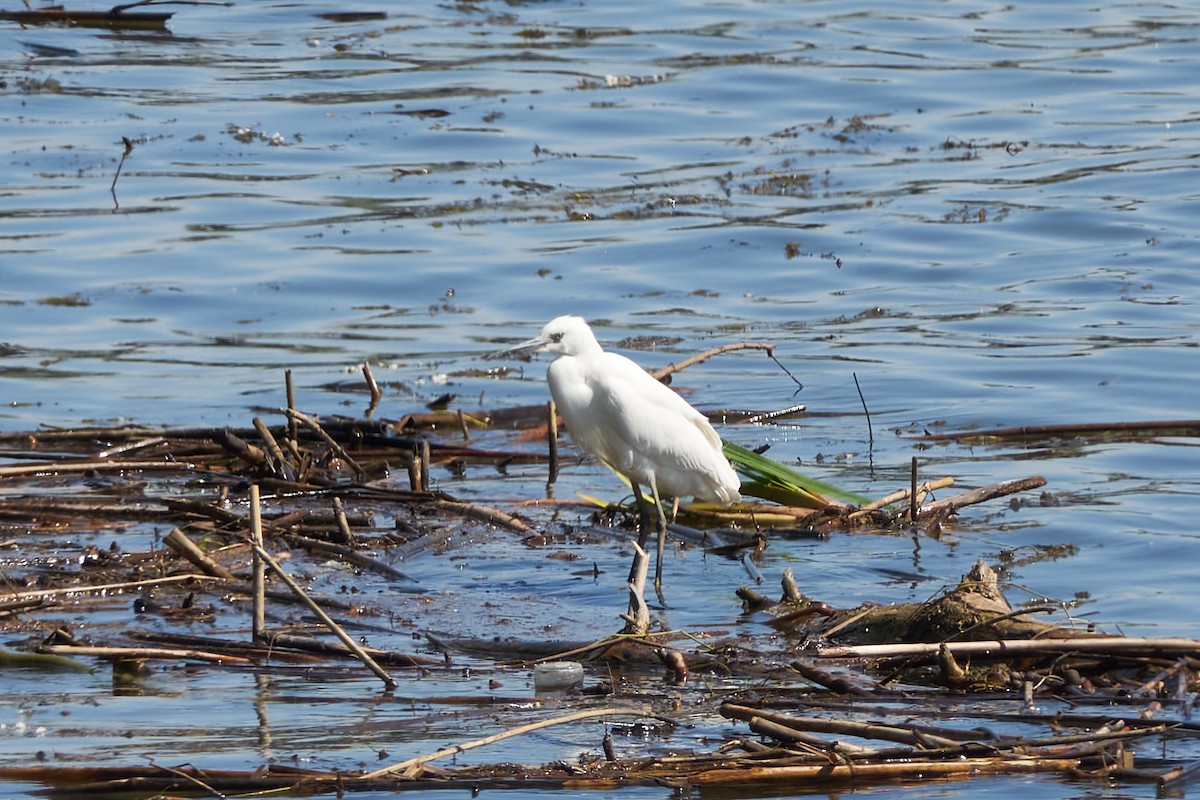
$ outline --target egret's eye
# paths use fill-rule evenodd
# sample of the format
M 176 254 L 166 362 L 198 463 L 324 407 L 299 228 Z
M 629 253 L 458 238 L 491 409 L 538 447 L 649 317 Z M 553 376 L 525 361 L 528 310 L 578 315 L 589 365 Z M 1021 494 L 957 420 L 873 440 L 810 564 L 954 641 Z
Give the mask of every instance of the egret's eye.
M 559 343 L 562 341 L 563 335 L 561 332 L 557 332 L 551 334 L 550 338 L 553 343 Z

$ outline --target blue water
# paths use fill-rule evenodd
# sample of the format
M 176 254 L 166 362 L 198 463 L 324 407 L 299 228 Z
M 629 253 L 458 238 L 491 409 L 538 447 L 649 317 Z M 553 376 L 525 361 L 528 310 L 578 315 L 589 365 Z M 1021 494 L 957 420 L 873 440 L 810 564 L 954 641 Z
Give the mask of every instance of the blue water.
M 174 7 L 168 33 L 0 26 L 0 430 L 129 422 L 244 426 L 260 408 L 283 405 L 283 370 L 293 370 L 301 406 L 316 413 L 361 414 L 367 403 L 357 366 L 369 359 L 387 392 L 379 414 L 396 418 L 447 391 L 466 412 L 544 402 L 543 363 L 500 380 L 481 356 L 530 335 L 560 312 L 583 313 L 611 347 L 634 335 L 678 338 L 653 350 L 624 351 L 653 367 L 729 341 L 769 341 L 804 391 L 757 351 L 719 356 L 675 379 L 699 407 L 770 410 L 800 402 L 822 415 L 778 426 L 724 426 L 721 434 L 868 495 L 906 485 L 909 458 L 919 455 L 924 475 L 953 475 L 961 487 L 1041 473 L 1058 505 L 996 503 L 965 511 L 943 541 L 869 534 L 773 544 L 761 568 L 773 585 L 783 566 L 794 566 L 807 593 L 836 605 L 921 600 L 954 581 L 974 562 L 1047 545 L 1074 546 L 1071 555 L 1016 566 L 1009 598 L 1052 597 L 1101 627 L 1133 634 L 1196 636 L 1194 567 L 1200 554 L 1196 440 L 1177 438 L 915 448 L 922 430 L 1197 417 L 1199 324 L 1196 232 L 1200 13 L 1187 5 L 1055 3 L 559 3 L 447 4 L 409 9 L 367 0 L 354 9 L 387 11 L 388 19 L 338 23 L 315 16 L 328 7 L 305 1 Z M 424 575 L 471 613 L 471 589 L 486 582 L 500 598 L 529 599 L 528 568 L 480 547 L 420 565 Z M 741 566 L 689 554 L 674 566 L 702 576 L 679 589 L 668 623 L 679 627 L 733 625 Z M 587 583 L 549 561 L 535 583 L 580 638 L 609 632 L 620 586 Z M 460 496 L 498 501 L 540 495 L 545 475 L 533 467 L 433 480 Z M 596 465 L 568 466 L 556 493 L 618 498 L 622 489 Z M 1075 796 L 1089 791 L 1047 777 L 1020 788 L 1044 798 Z M 626 555 L 610 542 L 576 545 L 617 575 Z M 225 761 L 259 763 L 233 736 L 205 743 Z M 542 614 L 511 622 L 515 636 L 541 630 Z M 40 56 L 29 43 L 73 48 L 75 56 Z M 869 432 L 853 380 L 856 375 L 872 414 Z M 125 136 L 134 144 L 112 191 Z M 365 758 L 354 744 L 330 760 Z M 294 725 L 316 724 L 294 705 Z M 26 682 L 3 676 L 15 697 Z

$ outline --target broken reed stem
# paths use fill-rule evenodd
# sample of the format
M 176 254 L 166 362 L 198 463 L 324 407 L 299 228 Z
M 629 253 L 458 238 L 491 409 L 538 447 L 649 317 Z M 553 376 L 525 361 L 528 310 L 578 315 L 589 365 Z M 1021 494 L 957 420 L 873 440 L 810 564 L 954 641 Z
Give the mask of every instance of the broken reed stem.
M 259 417 L 254 417 L 252 421 L 254 427 L 263 441 L 267 448 L 268 452 L 276 462 L 278 468 L 282 469 L 287 462 L 286 458 L 278 442 L 273 435 L 264 421 Z
M 555 485 L 558 475 L 558 449 L 557 445 L 558 435 L 557 412 L 554 400 L 550 400 L 547 404 L 547 430 L 549 468 L 548 485 Z
M 461 408 L 456 410 L 457 421 L 464 441 L 470 441 L 470 436 L 467 424 L 467 417 Z
M 212 559 L 199 548 L 180 528 L 176 527 L 164 539 L 164 543 L 169 547 L 208 575 L 223 579 L 234 580 L 235 576 L 224 567 Z
M 917 517 L 917 483 L 918 465 L 917 456 L 911 457 L 910 476 L 910 501 L 909 518 L 911 522 L 915 522 Z
M 365 473 L 363 469 L 348 453 L 320 424 L 316 419 L 296 409 L 288 408 L 286 412 L 289 418 L 303 423 L 315 432 L 329 446 L 331 450 L 351 468 L 357 476 L 362 477 Z
M 254 548 L 252 562 L 253 605 L 252 612 L 252 642 L 264 641 L 265 636 L 265 566 L 259 553 L 264 544 L 261 515 L 260 488 L 257 484 L 251 484 L 250 489 L 250 534 Z
M 410 490 L 417 493 L 423 491 L 421 489 L 424 479 L 423 475 L 424 465 L 421 459 L 418 449 L 414 446 L 412 457 L 409 464 Z
M 341 497 L 334 496 L 333 502 L 336 521 L 341 539 L 340 544 L 351 544 L 353 541 L 353 536 Z
M 558 717 L 511 728 L 502 732 L 441 749 L 435 752 L 406 760 L 360 776 L 353 780 L 368 781 L 400 772 L 409 771 L 426 763 L 509 738 L 545 728 L 600 716 L 649 716 L 655 718 L 661 718 L 647 708 L 632 708 L 611 707 L 607 708 L 584 710 Z
M 362 370 L 370 395 L 370 400 L 363 416 L 369 420 L 377 409 L 382 396 L 382 393 L 372 373 L 369 362 L 364 362 L 362 366 Z
M 285 369 L 285 387 L 287 408 L 289 412 L 296 411 L 295 392 L 292 373 L 291 369 Z M 292 442 L 296 441 L 298 437 L 297 422 L 293 415 L 288 413 L 288 437 Z
M 383 393 L 378 384 L 374 376 L 368 361 L 364 361 L 362 367 L 362 371 L 370 394 L 371 402 L 371 407 L 374 408 L 382 397 Z
M 431 446 L 428 439 L 423 438 L 420 443 L 421 461 L 423 467 L 421 473 L 421 482 L 420 491 L 427 492 L 429 491 L 431 453 Z
M 388 690 L 394 689 L 398 684 L 345 630 L 324 611 L 260 544 L 251 541 L 252 548 L 293 592 L 359 660 L 381 679 Z

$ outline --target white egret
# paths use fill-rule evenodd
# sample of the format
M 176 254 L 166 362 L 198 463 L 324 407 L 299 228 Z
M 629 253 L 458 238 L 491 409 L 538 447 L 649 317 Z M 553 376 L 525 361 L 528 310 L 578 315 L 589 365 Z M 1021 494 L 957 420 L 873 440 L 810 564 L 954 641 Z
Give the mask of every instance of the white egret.
M 721 440 L 706 417 L 631 360 L 619 354 L 604 351 L 585 320 L 577 316 L 561 316 L 546 324 L 539 336 L 509 350 L 505 354 L 544 352 L 559 354 L 548 368 L 547 377 L 552 396 L 574 444 L 630 480 L 643 523 L 638 545 L 645 545 L 647 516 L 640 485 L 649 486 L 658 515 L 658 535 L 655 585 L 660 588 L 667 527 L 661 497 L 691 497 L 727 505 L 741 500 L 739 478 L 723 454 Z

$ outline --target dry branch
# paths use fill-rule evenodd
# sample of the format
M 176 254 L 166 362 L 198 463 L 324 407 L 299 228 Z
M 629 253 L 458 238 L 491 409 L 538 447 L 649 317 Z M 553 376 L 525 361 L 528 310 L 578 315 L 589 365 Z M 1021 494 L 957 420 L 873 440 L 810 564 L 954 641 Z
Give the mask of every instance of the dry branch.
M 1015 493 L 1035 489 L 1045 485 L 1045 479 L 1039 475 L 992 484 L 965 492 L 922 506 L 918 511 L 918 519 L 926 518 L 944 513 L 952 512 L 960 508 Z

